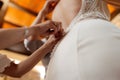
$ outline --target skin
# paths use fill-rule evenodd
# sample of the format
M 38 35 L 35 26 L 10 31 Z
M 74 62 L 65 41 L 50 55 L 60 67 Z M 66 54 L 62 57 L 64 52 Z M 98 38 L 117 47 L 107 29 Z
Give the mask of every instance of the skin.
M 40 9 L 40 11 L 36 17 L 36 18 L 32 24 L 30 25 L 36 25 L 34 24 L 42 23 L 47 15 L 53 11 L 57 4 L 58 4 L 59 0 L 46 0 L 46 2 L 43 7 L 41 11 Z M 40 44 L 41 43 L 42 44 L 41 38 L 44 38 L 44 36 L 41 36 L 41 37 L 38 35 L 32 35 L 27 38 L 27 42 L 26 47 L 30 50 L 28 51 L 33 52 L 38 49 L 41 45 L 38 45 L 38 44 L 38 40 Z M 55 23 L 55 25 L 59 25 L 59 23 Z M 36 43 L 37 45 L 35 45 Z M 60 25 L 61 25 L 61 24 L 60 23 Z
M 20 62 L 19 64 L 15 64 L 14 62 L 11 62 L 11 65 L 5 69 L 5 71 L 1 74 L 3 74 L 14 77 L 20 77 L 32 69 L 41 59 L 42 58 L 49 52 L 51 51 L 54 46 L 59 40 L 61 37 L 62 39 L 62 35 L 58 37 L 54 36 L 57 35 L 58 35 L 58 34 L 57 32 L 55 35 L 51 35 L 47 42 L 41 47 L 33 53 L 25 60 Z M 25 28 L 21 28 L 17 29 L 0 29 L 0 36 L 1 40 L 0 42 L 1 46 L 0 44 L 0 49 L 5 49 L 3 48 L 9 47 L 9 46 L 19 42 L 25 38 L 24 36 Z M 48 22 L 43 23 L 36 26 L 36 24 L 34 27 L 26 28 L 29 30 L 29 34 L 28 32 L 27 36 L 34 35 L 37 33 L 38 36 L 38 34 L 41 35 L 46 35 L 44 34 L 50 35 L 51 33 L 48 34 L 47 31 L 48 33 L 48 29 L 52 28 L 50 26 L 50 24 L 53 28 L 54 25 L 52 21 L 48 21 Z M 61 33 L 58 33 L 61 34 L 62 34 L 63 30 L 62 28 L 59 28 L 59 30 L 57 29 L 55 29 L 53 30 L 57 30 Z M 46 29 L 47 28 L 46 25 L 49 25 L 49 27 L 50 28 Z M 54 28 L 58 28 L 59 27 L 56 27 Z
M 48 41 L 40 48 L 36 51 L 30 56 L 29 57 L 29 58 L 21 62 L 19 63 L 21 64 L 16 64 L 12 62 L 10 66 L 6 68 L 4 72 L 2 73 L 13 77 L 20 77 L 33 68 L 41 59 L 43 57 L 49 52 L 51 51 L 54 46 L 61 37 L 57 38 L 53 35 L 52 35 Z M 80 4 L 78 3 L 81 3 L 81 0 L 75 0 L 77 1 L 73 0 L 69 1 L 70 0 L 61 0 L 60 2 L 55 9 L 53 13 L 53 17 L 52 19 L 56 21 L 62 22 L 62 24 L 64 28 L 65 30 L 69 24 L 76 15 L 80 9 Z M 23 28 L 19 28 L 21 29 L 14 29 L 0 30 L 0 36 L 2 40 L 0 41 L 1 43 L 0 42 L 1 46 L 0 49 L 2 49 L 10 46 L 11 45 L 15 44 L 15 43 L 19 42 L 24 39 L 24 33 L 25 29 Z M 30 32 L 28 35 L 28 36 L 33 35 L 35 36 L 34 32 L 38 31 L 39 30 L 42 30 L 40 29 L 39 29 L 35 27 L 34 28 L 36 29 L 33 29 L 33 26 L 32 28 L 28 28 L 28 29 Z M 39 22 L 40 20 L 40 23 L 42 18 L 38 17 L 32 25 L 39 23 Z M 53 28 L 55 29 L 55 33 L 59 32 L 58 31 L 62 33 L 64 31 L 60 28 L 56 28 L 58 29 Z M 44 31 L 41 31 L 43 33 L 39 33 L 40 31 L 38 33 L 37 35 L 43 35 L 41 34 L 46 33 L 46 29 L 44 33 Z M 40 15 L 43 13 L 39 13 Z M 51 23 L 50 21 L 49 25 Z M 60 23 L 57 24 L 60 25 Z M 54 24 L 51 25 L 54 26 Z M 68 7 L 71 6 L 70 8 Z M 49 34 L 48 32 L 47 35 Z M 59 14 L 59 18 L 58 16 Z M 3 36 L 4 34 L 4 38 Z M 65 4 L 66 3 L 68 4 Z M 71 14 L 68 14 L 69 13 Z
M 53 17 L 52 18 L 53 20 L 62 22 L 63 28 L 66 29 L 68 27 L 72 20 L 76 15 L 80 9 L 80 6 L 81 0 L 61 0 L 57 6 L 56 7 L 53 13 Z M 104 0 L 107 2 L 116 6 L 117 6 L 118 3 L 118 7 L 120 7 L 119 3 L 120 5 L 120 0 Z M 117 76 L 117 77 L 110 75 L 112 76 L 107 76 L 109 79 L 108 80 L 110 79 L 113 80 L 119 80 L 120 78 L 118 79 L 117 78 L 119 77 L 119 73 L 120 73 L 118 69 L 117 68 L 118 74 L 114 74 L 114 73 L 112 74 Z M 99 76 L 98 77 L 94 79 L 94 77 L 90 76 L 87 77 L 88 76 L 84 76 L 84 79 L 82 80 L 89 80 L 89 77 L 92 79 L 90 80 L 100 80 L 101 79 L 101 75 Z M 88 71 L 91 73 L 87 73 L 85 74 L 89 74 L 96 73 L 94 72 L 99 70 L 100 71 L 98 67 L 97 67 L 91 66 L 93 67 L 89 66 L 88 65 L 87 69 L 92 68 L 97 69 L 93 71 L 94 70 L 90 71 L 92 70 Z M 106 70 L 105 72 L 103 67 L 103 72 L 101 71 L 100 73 L 106 73 Z M 112 71 L 111 65 L 109 68 L 107 65 L 105 69 L 110 68 L 111 68 Z M 85 72 L 82 72 L 81 70 L 81 75 L 83 73 L 84 75 Z M 95 66 L 98 64 L 100 64 L 95 61 L 96 63 L 95 62 L 96 65 Z M 84 71 L 84 68 L 79 68 L 82 69 Z M 89 59 L 89 55 L 87 58 Z M 119 67 L 119 63 L 117 66 Z M 107 74 L 111 74 L 113 73 L 109 73 Z M 106 79 L 104 76 L 104 80 Z M 94 59 L 93 57 L 92 59 Z M 85 59 L 84 61 L 86 61 Z M 105 61 L 107 61 L 106 59 Z M 114 61 L 113 62 L 114 64 Z
M 57 4 L 58 4 L 59 0 L 46 0 L 46 2 L 43 7 L 42 10 L 41 9 L 36 18 L 31 25 L 31 26 L 34 25 L 35 25 L 39 23 L 43 22 L 46 16 L 53 11 Z M 28 38 L 29 40 L 30 41 L 36 39 L 34 40 L 39 39 L 39 35 L 33 35 Z M 53 4 L 55 5 L 52 5 Z M 57 24 L 57 23 L 56 22 L 56 24 Z
M 13 62 L 11 62 L 11 65 L 5 69 L 5 71 L 1 74 L 5 74 L 9 76 L 16 77 L 20 77 L 32 69 L 48 52 L 52 52 L 51 51 L 57 42 L 59 41 L 60 37 L 59 38 L 55 38 L 54 34 L 53 36 L 52 34 L 49 39 L 43 46 L 38 49 L 33 53 L 31 53 L 33 54 L 29 56 L 26 60 L 22 61 L 18 64 L 16 64 Z
M 49 36 L 49 38 L 47 42 L 33 53 L 25 60 L 20 62 L 19 64 L 15 64 L 14 61 L 13 63 L 12 61 L 10 66 L 5 68 L 4 72 L 1 73 L 3 74 L 14 77 L 20 77 L 29 71 L 48 53 L 51 52 L 56 43 L 63 37 L 63 33 L 64 33 L 60 22 L 51 21 L 47 21 L 39 24 L 36 23 L 39 23 L 39 19 L 41 22 L 42 17 L 38 16 L 31 26 L 32 27 L 27 28 L 23 28 L 11 29 L 0 29 L 0 40 L 1 38 L 0 45 L 1 43 L 0 48 L 1 49 L 3 49 L 19 42 L 23 40 L 24 40 L 24 38 L 31 36 L 40 36 L 44 37 Z M 38 14 L 43 15 L 43 13 L 49 13 L 49 11 L 45 9 L 48 8 L 44 6 L 45 10 L 43 8 L 43 11 Z M 27 35 L 25 35 L 25 30 L 27 29 L 28 31 Z M 51 29 L 55 30 L 51 32 L 50 29 Z
M 25 28 L 21 28 L 9 29 L 0 29 L 0 39 L 1 37 L 0 42 L 1 46 L 0 44 L 0 49 L 3 49 L 17 43 L 21 41 L 25 38 L 25 31 L 27 29 L 29 31 L 27 35 L 26 36 L 27 37 L 31 35 L 37 35 L 46 36 L 52 34 L 51 32 L 47 31 L 52 28 L 53 29 L 56 31 L 52 33 L 55 33 L 59 30 L 58 29 L 54 24 L 54 23 L 61 24 L 56 22 L 51 21 L 47 21 L 47 22 L 35 25 L 34 26 L 34 27 Z
M 62 22 L 62 25 L 65 30 L 69 25 L 75 16 L 76 16 L 80 9 L 81 5 L 81 0 L 69 0 L 71 1 L 67 0 L 60 0 L 60 1 L 56 7 L 53 13 L 52 21 L 53 20 L 54 21 L 58 21 Z M 118 7 L 119 9 L 120 7 L 120 0 L 103 0 L 106 2 L 113 5 L 114 6 Z
M 53 13 L 53 15 L 52 20 L 55 21 L 62 22 L 62 26 L 65 30 L 67 28 L 75 16 L 76 16 L 80 9 L 81 3 L 80 5 L 81 1 L 82 0 L 70 0 L 72 1 L 66 0 L 61 0 L 56 7 Z

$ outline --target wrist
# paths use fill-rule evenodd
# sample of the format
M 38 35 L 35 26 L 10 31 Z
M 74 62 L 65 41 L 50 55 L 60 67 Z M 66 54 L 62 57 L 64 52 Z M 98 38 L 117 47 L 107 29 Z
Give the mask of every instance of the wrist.
M 47 13 L 45 9 L 42 9 L 41 12 L 42 16 L 45 16 Z
M 25 27 L 24 36 L 25 38 L 29 38 L 28 37 L 35 34 L 35 31 L 33 27 L 27 27 L 26 29 Z

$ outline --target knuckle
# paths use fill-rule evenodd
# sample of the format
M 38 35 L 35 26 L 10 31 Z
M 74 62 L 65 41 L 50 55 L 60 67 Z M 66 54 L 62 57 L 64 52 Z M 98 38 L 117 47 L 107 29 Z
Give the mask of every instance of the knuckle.
M 47 23 L 50 24 L 51 24 L 51 20 L 48 20 Z
M 48 19 L 49 23 L 53 22 L 50 20 L 49 20 Z

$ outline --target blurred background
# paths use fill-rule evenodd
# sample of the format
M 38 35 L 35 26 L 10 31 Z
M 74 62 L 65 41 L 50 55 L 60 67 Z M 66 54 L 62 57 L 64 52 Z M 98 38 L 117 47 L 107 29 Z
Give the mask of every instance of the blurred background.
M 17 28 L 26 26 L 30 26 L 37 15 L 39 11 L 40 11 L 44 4 L 46 0 L 0 0 L 0 28 Z M 31 53 L 32 52 L 27 51 L 24 47 L 23 42 L 21 42 L 17 44 L 5 49 L 6 50 L 0 50 L 0 53 L 5 54 L 12 59 L 16 61 L 16 63 L 19 63 L 19 61 L 23 60 L 28 57 Z M 43 80 L 45 75 L 45 68 L 41 62 L 39 62 L 38 65 L 36 65 L 34 69 L 25 75 L 21 78 L 13 78 L 6 76 L 0 78 L 0 80 Z M 111 14 L 111 22 L 117 26 L 119 29 L 120 25 L 120 8 L 116 8 L 113 6 L 108 4 L 109 9 Z M 45 18 L 47 19 L 51 19 L 51 15 L 50 15 Z

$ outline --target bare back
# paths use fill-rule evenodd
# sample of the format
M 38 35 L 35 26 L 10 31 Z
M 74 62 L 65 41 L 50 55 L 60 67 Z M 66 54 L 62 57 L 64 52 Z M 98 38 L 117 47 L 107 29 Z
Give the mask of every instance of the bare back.
M 81 18 L 81 14 L 80 12 L 80 16 L 78 14 L 78 18 L 79 19 L 75 20 L 79 22 L 75 25 L 75 23 L 71 28 L 70 32 L 63 38 L 57 47 L 53 52 L 49 66 L 47 75 L 46 80 L 120 80 L 120 75 L 119 77 L 120 71 L 120 63 L 119 65 L 120 57 L 120 48 L 119 50 L 120 42 L 120 31 L 113 25 L 110 22 L 106 21 L 109 15 L 107 15 L 107 7 L 106 9 L 104 5 L 102 5 L 105 10 L 102 10 L 100 7 L 100 15 L 94 15 L 98 17 L 99 18 L 93 19 L 95 18 L 91 18 L 88 20 L 84 20 L 80 22 L 79 17 Z M 80 9 L 80 0 L 61 0 L 61 1 L 56 8 L 53 14 L 53 20 L 62 21 L 64 27 L 66 27 L 70 24 L 71 20 L 75 17 L 79 10 Z M 91 12 L 95 11 L 95 10 L 97 6 L 97 10 L 99 10 L 99 8 L 95 2 L 96 6 L 91 3 L 93 2 L 89 2 L 92 4 L 93 8 L 94 9 L 86 10 L 85 13 L 91 10 Z M 102 4 L 101 0 L 82 0 L 85 1 L 100 1 Z M 83 6 L 81 8 L 83 7 L 83 9 L 86 9 L 83 4 Z M 85 18 L 85 19 L 89 17 L 88 14 Z M 106 12 L 106 14 L 102 14 L 103 13 L 101 12 Z M 101 14 L 103 18 L 103 20 L 101 18 Z M 106 19 L 106 20 L 104 20 L 104 16 Z M 88 2 L 84 2 L 85 4 Z M 88 7 L 92 5 L 87 6 Z
M 76 15 L 78 13 L 80 9 L 80 4 L 81 6 L 80 1 L 82 0 L 61 0 L 57 6 L 56 7 L 53 13 L 53 17 L 52 18 L 53 20 L 62 22 L 62 24 L 64 28 L 68 27 L 68 26 L 72 20 Z

